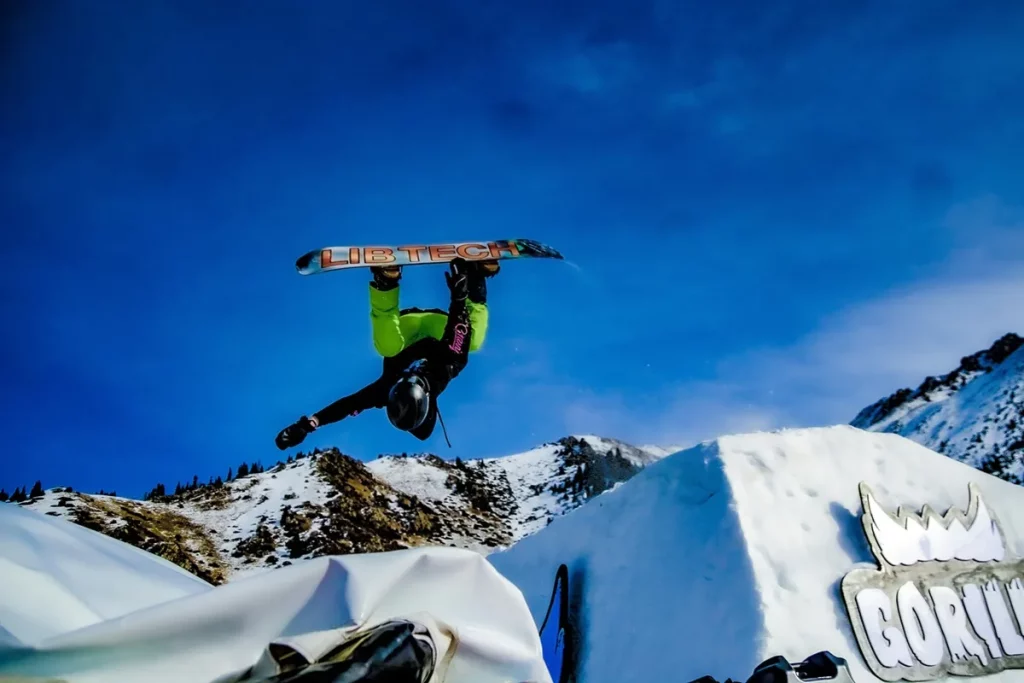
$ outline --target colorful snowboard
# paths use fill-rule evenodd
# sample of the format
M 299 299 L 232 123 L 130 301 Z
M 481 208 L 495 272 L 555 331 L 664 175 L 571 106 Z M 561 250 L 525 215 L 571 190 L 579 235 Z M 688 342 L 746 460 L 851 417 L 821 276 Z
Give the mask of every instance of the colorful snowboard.
M 296 268 L 301 275 L 309 275 L 337 270 L 390 265 L 404 266 L 444 264 L 457 257 L 462 257 L 468 261 L 481 260 L 502 260 L 524 258 L 544 258 L 563 259 L 562 254 L 547 245 L 528 239 L 511 239 L 473 242 L 418 244 L 399 246 L 343 246 L 327 247 L 308 252 L 296 260 Z

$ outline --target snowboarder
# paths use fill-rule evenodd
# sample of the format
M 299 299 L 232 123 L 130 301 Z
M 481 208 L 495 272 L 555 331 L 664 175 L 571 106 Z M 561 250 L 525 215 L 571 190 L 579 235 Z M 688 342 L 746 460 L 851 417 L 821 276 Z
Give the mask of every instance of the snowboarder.
M 310 416 L 304 416 L 281 431 L 276 438 L 276 446 L 282 450 L 298 445 L 314 430 L 371 408 L 386 408 L 389 420 L 396 427 L 424 441 L 432 434 L 438 416 L 437 398 L 468 363 L 468 354 L 481 348 L 486 335 L 488 320 L 486 278 L 493 277 L 500 269 L 498 261 L 468 261 L 455 257 L 444 276 L 450 291 L 450 305 L 447 313 L 439 309 L 398 309 L 401 266 L 371 268 L 372 279 L 369 285 L 371 327 L 375 349 L 383 358 L 383 369 L 380 378 L 359 391 L 338 400 Z

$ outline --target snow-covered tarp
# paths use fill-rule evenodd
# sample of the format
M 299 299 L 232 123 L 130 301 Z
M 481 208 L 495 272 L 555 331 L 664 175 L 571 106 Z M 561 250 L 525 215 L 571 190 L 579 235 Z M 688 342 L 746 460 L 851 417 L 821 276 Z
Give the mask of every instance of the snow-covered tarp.
M 271 643 L 286 643 L 301 652 L 321 652 L 353 631 L 398 618 L 428 625 L 439 652 L 434 679 L 454 683 L 513 681 L 549 682 L 536 625 L 521 593 L 477 553 L 453 548 L 430 548 L 313 559 L 212 588 L 157 557 L 70 523 L 11 505 L 0 505 L 0 676 L 54 677 L 74 683 L 185 681 L 205 682 L 240 674 L 265 659 Z

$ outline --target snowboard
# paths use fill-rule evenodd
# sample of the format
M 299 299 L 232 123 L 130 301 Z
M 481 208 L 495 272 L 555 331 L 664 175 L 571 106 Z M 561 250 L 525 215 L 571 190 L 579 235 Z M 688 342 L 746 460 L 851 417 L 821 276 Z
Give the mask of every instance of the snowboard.
M 300 275 L 310 275 L 338 270 L 379 266 L 408 266 L 445 264 L 459 256 L 469 261 L 486 260 L 502 260 L 528 258 L 547 258 L 563 260 L 562 254 L 552 247 L 533 240 L 523 239 L 510 239 L 470 242 L 436 243 L 381 246 L 342 246 L 326 247 L 305 253 L 296 260 L 296 268 Z
M 574 680 L 574 663 L 573 640 L 570 630 L 571 616 L 569 606 L 569 577 L 567 565 L 563 564 L 558 567 L 548 608 L 539 631 L 544 659 L 552 679 L 553 683 L 568 683 Z

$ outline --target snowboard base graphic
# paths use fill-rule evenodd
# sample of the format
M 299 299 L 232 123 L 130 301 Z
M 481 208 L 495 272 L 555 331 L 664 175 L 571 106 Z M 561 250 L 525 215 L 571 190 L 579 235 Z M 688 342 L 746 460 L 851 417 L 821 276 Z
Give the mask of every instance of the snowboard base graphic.
M 446 264 L 458 256 L 468 261 L 491 260 L 504 260 L 526 258 L 548 258 L 562 260 L 564 256 L 555 249 L 537 241 L 525 239 L 511 239 L 471 242 L 415 244 L 397 246 L 342 246 L 326 247 L 308 252 L 297 259 L 296 268 L 300 275 L 308 275 L 339 270 L 380 266 L 408 266 Z

